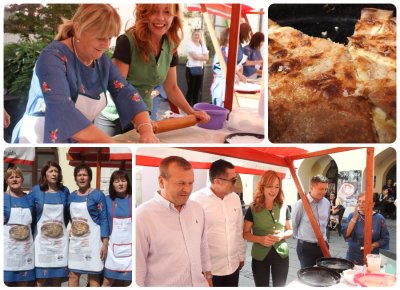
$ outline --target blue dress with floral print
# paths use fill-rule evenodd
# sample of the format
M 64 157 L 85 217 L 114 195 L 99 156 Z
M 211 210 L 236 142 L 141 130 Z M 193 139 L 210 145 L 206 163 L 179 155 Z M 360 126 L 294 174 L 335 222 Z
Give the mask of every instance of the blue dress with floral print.
M 122 127 L 125 128 L 138 113 L 148 110 L 136 89 L 128 83 L 104 53 L 97 61 L 94 68 L 88 67 L 79 61 L 74 54 L 63 42 L 53 40 L 41 53 L 36 63 L 33 74 L 27 107 L 25 114 L 34 115 L 44 114 L 45 118 L 44 133 L 44 143 L 73 143 L 72 136 L 92 124 L 74 105 L 79 92 L 94 97 L 99 96 L 103 91 L 103 87 L 109 91 L 116 105 Z M 22 119 L 13 130 L 12 143 L 19 143 L 19 133 L 22 123 Z M 80 75 L 82 85 L 79 89 L 77 75 Z

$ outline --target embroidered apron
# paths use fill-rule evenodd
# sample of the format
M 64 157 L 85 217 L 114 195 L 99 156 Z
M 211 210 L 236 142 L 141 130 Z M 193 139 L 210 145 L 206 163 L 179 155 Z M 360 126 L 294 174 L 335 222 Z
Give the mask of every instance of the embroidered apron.
M 111 219 L 112 219 L 112 228 L 109 241 L 107 258 L 106 260 L 105 267 L 110 270 L 117 271 L 132 271 L 132 213 L 131 200 L 129 197 L 127 200 L 129 204 L 130 215 L 125 217 L 115 217 L 114 214 L 117 204 L 115 199 L 113 203 Z

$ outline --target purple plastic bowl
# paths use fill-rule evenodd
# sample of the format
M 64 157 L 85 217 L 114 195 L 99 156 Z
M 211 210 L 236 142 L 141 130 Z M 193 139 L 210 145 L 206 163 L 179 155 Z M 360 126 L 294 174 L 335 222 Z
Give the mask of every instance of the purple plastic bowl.
M 226 120 L 228 112 L 230 112 L 226 109 L 212 104 L 206 103 L 198 103 L 193 106 L 193 108 L 197 111 L 204 111 L 208 113 L 210 117 L 210 121 L 204 124 L 198 124 L 199 127 L 207 129 L 217 130 L 222 128 L 225 120 Z

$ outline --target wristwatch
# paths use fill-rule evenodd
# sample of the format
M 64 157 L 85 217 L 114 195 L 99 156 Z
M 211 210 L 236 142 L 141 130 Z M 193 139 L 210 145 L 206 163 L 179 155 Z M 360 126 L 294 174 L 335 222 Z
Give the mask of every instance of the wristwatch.
M 213 277 L 213 275 L 211 274 L 205 274 L 205 278 L 208 279 L 212 279 Z

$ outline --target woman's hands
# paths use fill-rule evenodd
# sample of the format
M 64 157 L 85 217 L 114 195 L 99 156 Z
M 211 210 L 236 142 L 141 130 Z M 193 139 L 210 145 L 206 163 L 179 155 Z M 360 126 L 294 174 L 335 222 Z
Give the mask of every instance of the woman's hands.
M 100 253 L 100 257 L 102 261 L 106 261 L 105 260 L 107 256 L 108 246 L 108 238 L 102 238 L 102 245 Z
M 148 131 L 140 133 L 140 137 L 139 142 L 142 143 L 160 143 L 160 141 L 155 135 L 152 131 Z
M 273 232 L 275 233 L 264 236 L 260 236 L 259 239 L 259 243 L 264 246 L 266 247 L 270 247 L 283 239 L 283 233 L 284 232 L 277 230 Z
M 354 214 L 352 219 L 355 221 L 357 221 L 359 214 L 359 210 L 358 212 L 359 206 L 359 204 L 357 203 L 354 209 Z
M 210 121 L 210 116 L 204 111 L 194 111 L 190 114 L 193 114 L 199 121 L 199 123 L 204 124 Z

